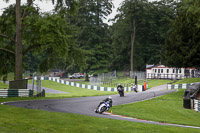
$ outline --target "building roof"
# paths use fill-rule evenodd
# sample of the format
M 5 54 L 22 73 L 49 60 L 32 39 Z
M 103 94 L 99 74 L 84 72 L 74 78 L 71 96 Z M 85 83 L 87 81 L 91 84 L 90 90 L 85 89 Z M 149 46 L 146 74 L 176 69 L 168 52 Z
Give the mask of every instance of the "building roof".
M 147 64 L 146 67 L 146 69 L 150 69 L 156 67 L 161 65 L 156 65 L 152 64 L 152 65 Z

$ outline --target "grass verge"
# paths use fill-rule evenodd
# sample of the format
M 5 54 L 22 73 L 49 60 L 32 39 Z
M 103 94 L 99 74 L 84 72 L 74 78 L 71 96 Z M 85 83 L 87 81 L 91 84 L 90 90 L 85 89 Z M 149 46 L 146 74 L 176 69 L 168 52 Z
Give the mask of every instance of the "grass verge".
M 78 97 L 93 96 L 106 95 L 117 94 L 117 92 L 111 92 L 91 90 L 83 88 L 82 88 L 71 86 L 66 85 L 58 83 L 53 81 L 43 80 L 42 82 L 42 86 L 48 88 L 57 90 L 67 92 L 69 93 L 63 94 L 46 94 L 47 97 Z
M 9 87 L 9 85 L 4 83 L 0 82 L 0 89 L 8 89 Z
M 199 129 L 195 129 L 176 127 L 156 125 L 147 124 L 116 120 L 81 115 L 75 114 L 66 113 L 48 112 L 40 110 L 33 110 L 21 108 L 14 107 L 5 105 L 0 105 L 0 132 L 57 132 L 83 133 L 104 132 L 133 132 L 142 133 L 147 132 L 178 133 L 176 132 L 186 133 L 188 132 L 199 133 Z M 186 124 L 193 125 L 189 122 L 195 122 L 199 123 L 199 113 L 190 110 L 186 110 L 182 108 L 181 99 L 180 97 L 182 93 L 166 95 L 166 96 L 142 102 L 136 103 L 127 108 L 127 105 L 123 105 L 118 108 L 118 106 L 112 107 L 113 113 L 118 113 L 117 111 L 121 109 L 127 114 L 131 116 L 134 114 L 137 116 L 141 116 L 141 118 L 146 119 L 164 122 L 169 121 L 180 124 L 184 123 Z M 42 86 L 59 90 L 70 92 L 69 94 L 65 94 L 64 97 L 71 97 L 99 95 L 102 95 L 103 93 L 99 91 L 88 90 L 86 89 L 68 86 L 51 81 L 42 81 Z M 40 98 L 1 98 L 0 102 L 9 101 L 21 100 L 42 99 Z M 173 113 L 169 116 L 167 115 L 171 113 L 169 112 Z M 164 114 L 165 118 L 161 116 Z M 59 96 L 58 94 L 53 96 Z M 186 115 L 182 116 L 180 115 L 186 114 Z M 169 117 L 168 119 L 165 117 Z M 179 122 L 182 120 L 183 122 Z
M 115 114 L 142 119 L 155 121 L 162 122 L 179 124 L 196 126 L 200 127 L 200 113 L 193 110 L 183 108 L 183 96 L 184 90 L 179 90 L 178 92 L 172 93 L 159 97 L 149 100 L 136 103 L 129 104 L 116 106 L 112 107 L 112 112 Z
M 113 132 L 121 133 L 130 132 L 144 133 L 149 132 L 175 133 L 179 132 L 184 133 L 192 132 L 193 133 L 197 133 L 200 131 L 197 129 L 193 129 L 177 127 L 166 126 L 146 124 L 141 123 L 137 123 L 126 121 L 117 120 L 87 116 L 76 114 L 64 113 L 50 112 L 39 110 L 34 110 L 15 107 L 4 105 L 0 105 L 0 132 L 8 132 L 12 133 L 21 132 L 27 132 L 56 133 L 83 133 L 106 132 L 104 133 Z M 11 98 L 7 99 L 0 99 L 0 102 L 18 100 L 22 100 L 22 98 Z
M 193 129 L 177 127 L 164 126 L 147 124 L 116 120 L 79 115 L 75 114 L 63 113 L 49 112 L 38 110 L 33 110 L 14 107 L 9 106 L 5 105 L 0 105 L 0 132 L 81 132 L 85 133 L 96 132 L 137 132 L 141 133 L 146 132 L 162 132 L 166 133 L 170 132 L 175 133 L 179 132 L 184 133 L 191 132 L 195 133 L 199 133 L 199 129 Z M 146 101 L 130 104 L 111 107 L 114 114 L 119 114 L 132 117 L 150 120 L 164 122 L 181 124 L 197 126 L 200 126 L 200 113 L 190 110 L 182 108 L 183 103 L 182 98 L 183 94 L 183 90 L 178 91 L 180 92 L 173 93 L 160 97 Z M 61 96 L 66 97 L 78 97 L 82 96 L 103 95 L 107 93 L 80 88 L 68 86 L 51 81 L 42 81 L 42 86 L 58 90 L 65 91 L 70 93 L 62 95 Z M 9 101 L 22 100 L 39 99 L 37 98 L 1 98 L 0 102 Z M 58 94 L 52 95 L 48 94 L 50 96 L 57 97 L 61 98 Z
M 173 82 L 171 81 L 173 80 L 164 80 L 152 79 L 148 79 L 147 84 L 148 82 L 148 88 L 151 88 L 157 86 L 163 85 L 169 83 Z
M 131 88 L 131 83 L 135 83 L 135 80 L 131 78 L 120 78 L 122 79 L 113 80 L 112 83 L 108 84 L 110 83 L 106 84 L 101 84 L 101 86 L 106 87 L 112 87 L 116 88 L 118 84 L 119 83 L 123 85 L 125 84 L 127 88 L 127 83 L 129 88 L 130 86 Z M 148 88 L 150 88 L 161 85 L 165 84 L 173 82 L 171 81 L 173 80 L 168 80 L 152 79 L 148 79 L 147 84 L 148 82 Z M 89 85 L 90 83 L 86 81 L 77 81 L 77 83 L 85 84 Z M 140 85 L 144 85 L 144 80 L 138 80 L 138 84 Z
M 184 78 L 186 79 L 179 80 L 176 82 L 172 84 L 178 84 L 191 83 L 200 82 L 200 78 Z

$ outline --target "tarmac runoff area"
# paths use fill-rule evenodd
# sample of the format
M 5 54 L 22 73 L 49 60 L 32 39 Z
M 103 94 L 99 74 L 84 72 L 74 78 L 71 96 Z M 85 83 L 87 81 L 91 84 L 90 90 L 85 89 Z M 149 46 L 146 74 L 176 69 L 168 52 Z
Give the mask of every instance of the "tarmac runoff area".
M 42 87 L 41 88 L 42 91 L 44 88 L 45 92 L 45 93 L 54 94 L 65 94 L 70 92 L 66 92 L 53 89 Z M 32 88 L 32 84 L 28 84 L 28 88 Z M 34 89 L 35 91 L 37 86 L 35 84 Z
M 45 93 L 54 94 L 65 94 L 70 92 L 66 92 L 53 89 L 42 87 L 41 88 L 42 91 L 44 88 L 45 92 Z M 28 84 L 28 88 L 32 89 L 32 84 Z M 36 85 L 34 85 L 34 90 L 36 90 Z M 9 81 L 4 82 L 7 84 L 9 84 Z M 3 83 L 3 81 L 0 81 L 1 82 Z
M 191 126 L 174 124 L 151 121 L 134 118 L 123 116 L 113 114 L 109 113 L 106 112 L 102 114 L 98 114 L 94 112 L 94 110 L 102 100 L 108 97 L 109 96 L 89 96 L 91 97 L 72 98 L 58 99 L 40 100 L 24 101 L 20 101 L 1 103 L 7 105 L 26 108 L 31 109 L 38 109 L 48 111 L 69 113 L 80 114 L 90 116 L 100 117 L 113 119 L 130 121 L 135 122 L 153 124 L 169 126 L 174 126 L 178 127 L 191 128 L 200 129 L 200 127 Z M 119 105 L 121 104 L 125 104 L 137 102 L 149 99 L 156 97 L 176 91 L 177 90 L 166 90 L 165 85 L 160 86 L 152 88 L 144 92 L 134 93 L 125 93 L 125 97 L 121 97 L 117 94 L 115 95 L 111 95 L 113 100 L 113 106 Z

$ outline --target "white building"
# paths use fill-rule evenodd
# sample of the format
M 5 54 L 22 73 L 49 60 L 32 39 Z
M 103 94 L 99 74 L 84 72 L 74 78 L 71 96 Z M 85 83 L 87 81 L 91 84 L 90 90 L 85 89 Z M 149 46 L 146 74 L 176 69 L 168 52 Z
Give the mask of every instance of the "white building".
M 154 79 L 176 79 L 189 78 L 198 76 L 196 74 L 196 69 L 194 68 L 170 68 L 163 65 L 147 65 L 146 68 L 146 74 L 147 78 Z

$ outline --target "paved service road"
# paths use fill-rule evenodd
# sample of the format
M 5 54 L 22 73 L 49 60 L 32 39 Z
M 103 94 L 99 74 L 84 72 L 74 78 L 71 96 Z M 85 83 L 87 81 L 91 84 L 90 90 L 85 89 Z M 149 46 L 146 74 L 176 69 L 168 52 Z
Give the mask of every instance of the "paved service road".
M 102 117 L 115 119 L 132 121 L 135 122 L 139 122 L 155 124 L 163 125 L 178 126 L 186 127 L 187 126 L 172 124 L 161 123 L 157 122 L 149 121 L 134 119 L 135 118 L 122 117 L 108 113 L 100 114 L 95 113 L 94 110 L 102 100 L 108 97 L 109 96 L 93 96 L 89 97 L 73 98 L 57 99 L 41 100 L 27 101 L 11 102 L 5 103 L 3 104 L 10 105 L 20 107 L 22 107 L 32 109 L 39 109 L 48 111 L 61 112 L 70 113 L 81 114 L 91 116 Z M 134 93 L 125 93 L 125 97 L 121 97 L 118 95 L 111 95 L 113 99 L 113 106 L 116 105 L 131 103 L 148 99 L 158 96 L 159 96 L 176 91 L 174 90 L 164 90 L 158 91 L 148 90 L 144 92 Z M 199 128 L 200 130 L 199 126 L 194 128 Z

